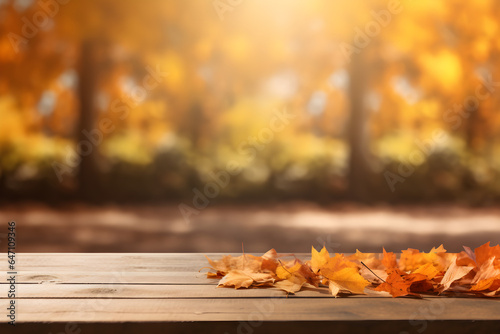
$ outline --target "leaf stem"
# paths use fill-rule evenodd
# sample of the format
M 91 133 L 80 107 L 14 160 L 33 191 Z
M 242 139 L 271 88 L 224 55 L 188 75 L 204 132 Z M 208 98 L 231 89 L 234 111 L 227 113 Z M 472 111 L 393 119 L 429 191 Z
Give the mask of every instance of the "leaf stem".
M 285 271 L 289 273 L 289 274 L 293 274 L 292 273 L 288 271 L 284 265 L 282 264 L 281 260 L 278 259 L 278 261 Z
M 361 264 L 366 268 L 375 276 L 383 282 L 386 283 L 386 281 L 381 278 L 376 274 L 366 265 L 361 261 Z

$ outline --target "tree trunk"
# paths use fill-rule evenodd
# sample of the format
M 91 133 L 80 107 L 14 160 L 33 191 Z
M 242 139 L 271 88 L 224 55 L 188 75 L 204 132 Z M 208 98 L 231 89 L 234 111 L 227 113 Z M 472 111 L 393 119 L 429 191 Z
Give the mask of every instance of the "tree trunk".
M 96 123 L 97 114 L 95 102 L 96 90 L 98 82 L 96 59 L 96 42 L 89 40 L 82 43 L 80 56 L 79 79 L 78 93 L 79 97 L 80 116 L 77 131 L 77 141 L 76 149 L 81 159 L 78 174 L 78 195 L 83 200 L 90 201 L 97 200 L 96 196 L 100 194 L 99 183 L 99 172 L 97 166 L 97 161 L 98 147 L 84 134 L 96 129 Z
M 359 54 L 354 53 L 352 56 L 349 70 L 350 74 L 349 90 L 350 112 L 348 127 L 348 144 L 350 149 L 348 179 L 348 195 L 351 200 L 364 201 L 369 198 L 369 187 L 371 170 L 370 170 L 367 159 L 368 153 L 368 117 L 364 97 L 366 96 L 367 74 L 366 64 L 363 60 L 363 51 Z
M 468 118 L 464 120 L 465 126 L 465 136 L 467 148 L 470 154 L 477 154 L 481 148 L 480 141 L 480 134 L 484 129 L 484 124 L 482 124 L 482 121 L 479 108 L 475 108 L 471 110 Z M 472 94 L 468 96 L 473 96 Z

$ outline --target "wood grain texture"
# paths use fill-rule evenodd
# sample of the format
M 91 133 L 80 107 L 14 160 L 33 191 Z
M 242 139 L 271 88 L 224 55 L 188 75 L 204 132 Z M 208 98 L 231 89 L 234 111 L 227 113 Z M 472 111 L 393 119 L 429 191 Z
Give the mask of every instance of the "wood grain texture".
M 2 334 L 64 333 L 70 334 L 99 333 L 116 333 L 123 334 L 152 333 L 170 334 L 174 333 L 191 334 L 205 334 L 209 333 L 220 334 L 226 333 L 231 334 L 247 333 L 270 334 L 284 333 L 291 334 L 301 334 L 313 332 L 321 333 L 350 334 L 406 333 L 415 334 L 423 333 L 428 334 L 439 334 L 448 333 L 459 334 L 482 333 L 500 333 L 500 321 L 469 321 L 465 320 L 449 321 L 418 321 L 410 322 L 406 320 L 380 321 L 376 320 L 370 321 L 296 321 L 292 322 L 272 321 L 257 322 L 231 321 L 164 322 L 133 322 L 111 323 L 104 322 L 84 323 L 59 322 L 47 323 L 19 323 L 15 327 L 0 323 L 0 330 Z
M 346 320 L 350 321 L 373 320 L 400 320 L 423 319 L 456 320 L 500 320 L 499 311 L 500 303 L 494 300 L 458 299 L 443 303 L 443 299 L 435 298 L 423 301 L 415 299 L 367 298 L 339 298 L 335 299 L 325 298 L 251 298 L 213 299 L 208 298 L 192 299 L 37 299 L 21 299 L 17 301 L 18 315 L 17 322 L 45 322 L 49 321 L 70 322 L 180 321 L 327 321 Z M 8 300 L 0 300 L 0 308 L 6 309 Z
M 455 321 L 462 320 L 500 321 L 500 299 L 430 297 L 422 299 L 400 298 L 379 298 L 360 296 L 353 296 L 346 298 L 332 298 L 326 289 L 301 291 L 287 298 L 285 293 L 274 288 L 260 289 L 240 289 L 216 288 L 217 280 L 209 279 L 199 269 L 208 264 L 203 254 L 103 254 L 41 253 L 41 254 L 17 254 L 17 267 L 16 306 L 18 323 L 30 323 L 51 322 L 106 323 L 139 322 L 143 323 L 191 321 L 195 322 L 240 321 L 260 322 L 291 321 L 333 321 L 338 322 L 361 321 L 408 321 L 425 320 Z M 4 280 L 0 285 L 0 308 L 5 310 L 9 302 L 7 295 L 9 285 Z M 206 254 L 214 259 L 219 259 L 223 254 Z M 311 255 L 299 254 L 300 259 L 306 260 Z M 0 324 L 8 321 L 7 317 L 0 317 Z
M 326 298 L 334 298 L 329 292 L 327 288 L 309 289 L 303 291 L 299 291 L 296 295 L 288 295 L 282 291 L 275 288 L 263 288 L 237 289 L 221 287 L 201 285 L 184 285 L 118 284 L 23 284 L 17 286 L 18 298 L 22 299 L 35 298 L 72 298 L 76 299 L 89 298 L 135 298 L 144 299 L 148 298 L 157 299 L 187 299 L 218 298 L 264 298 L 272 296 L 278 298 L 303 298 L 307 297 Z M 0 284 L 0 299 L 7 299 L 8 284 Z
M 17 281 L 19 283 L 45 284 L 56 283 L 63 284 L 67 283 L 80 284 L 174 284 L 196 284 L 213 285 L 217 284 L 217 280 L 207 279 L 205 273 L 195 272 L 169 272 L 167 267 L 164 272 L 130 271 L 122 271 L 118 268 L 114 271 L 92 271 L 88 270 L 76 271 L 68 271 L 70 270 L 61 271 L 45 269 L 44 271 L 18 271 Z

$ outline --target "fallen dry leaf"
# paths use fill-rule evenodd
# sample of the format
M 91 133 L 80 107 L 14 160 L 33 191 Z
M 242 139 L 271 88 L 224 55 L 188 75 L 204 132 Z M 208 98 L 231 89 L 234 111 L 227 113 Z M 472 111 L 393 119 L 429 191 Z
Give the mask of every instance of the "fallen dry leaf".
M 299 291 L 306 282 L 306 279 L 302 277 L 299 275 L 291 275 L 288 279 L 281 281 L 275 282 L 274 286 L 280 289 L 285 291 L 285 292 L 294 294 L 294 293 Z
M 394 269 L 398 267 L 396 255 L 392 252 L 387 252 L 386 253 L 385 248 L 383 248 L 383 256 L 382 263 L 385 267 L 387 271 L 388 270 Z
M 387 272 L 385 270 L 379 269 L 369 269 L 366 267 L 362 267 L 359 272 L 361 276 L 367 280 L 368 281 L 372 283 L 378 284 L 383 282 L 388 276 Z
M 439 272 L 436 268 L 432 263 L 428 263 L 422 266 L 421 266 L 414 271 L 412 272 L 415 273 L 422 274 L 426 276 L 428 280 L 432 280 L 435 276 L 436 277 Z
M 449 289 L 452 283 L 462 278 L 475 268 L 471 266 L 461 266 L 457 265 L 457 255 L 455 255 L 451 262 L 451 263 L 444 276 L 440 283 L 438 290 L 440 294 L 441 293 Z
M 335 254 L 335 256 L 327 260 L 326 264 L 321 267 L 320 268 L 319 273 L 324 276 L 327 277 L 332 274 L 332 273 L 337 272 L 345 268 L 358 268 L 358 265 L 346 259 L 344 255 L 342 254 Z
M 363 253 L 356 249 L 356 253 L 348 257 L 347 256 L 347 260 L 355 262 L 358 266 L 358 267 L 362 267 L 364 266 L 360 263 L 362 262 L 367 266 L 372 269 L 383 269 L 383 266 L 381 261 L 379 258 L 379 254 L 373 253 Z
M 500 281 L 500 269 L 496 269 L 494 263 L 496 258 L 494 256 L 484 261 L 482 265 L 479 269 L 476 275 L 473 279 L 471 283 L 475 285 L 471 289 L 471 291 L 494 290 L 497 290 L 497 285 L 498 285 L 497 281 Z
M 340 291 L 341 287 L 341 286 L 332 281 L 329 281 L 328 284 L 330 293 L 334 296 L 337 297 Z
M 345 290 L 351 292 L 351 293 L 362 294 L 364 293 L 364 288 L 370 283 L 362 277 L 359 273 L 357 268 L 348 267 L 337 271 L 328 272 L 327 276 L 324 272 L 323 275 L 328 279 L 330 283 L 333 283 L 338 286 L 341 290 Z
M 314 247 L 312 247 L 311 254 L 311 268 L 314 273 L 317 273 L 321 267 L 322 267 L 327 263 L 330 258 L 329 252 L 328 252 L 324 246 L 319 253 Z
M 476 274 L 471 283 L 474 284 L 478 283 L 480 281 L 484 280 L 500 275 L 500 269 L 496 269 L 494 263 L 496 258 L 495 257 L 491 257 L 483 262 Z
M 384 283 L 381 284 L 374 290 L 379 291 L 386 291 L 390 293 L 394 297 L 405 296 L 411 293 L 410 288 L 414 283 L 424 281 L 426 280 L 426 276 L 421 274 L 411 274 L 407 275 L 403 272 L 397 269 L 394 269 L 390 271 L 389 275 Z
M 281 265 L 277 267 L 276 272 L 277 277 L 280 279 L 287 279 L 291 276 L 296 272 L 301 269 L 302 265 L 302 263 L 298 262 L 294 262 L 293 266 L 287 267 L 281 263 L 280 262 Z
M 470 266 L 474 267 L 476 266 L 475 257 L 473 251 L 471 254 L 470 248 L 466 247 L 469 249 L 469 252 L 463 251 L 457 254 L 456 264 L 459 266 Z
M 477 266 L 480 267 L 486 262 L 491 259 L 491 258 L 496 257 L 497 260 L 494 261 L 494 265 L 499 268 L 500 264 L 500 245 L 497 245 L 493 247 L 490 246 L 490 242 L 489 242 L 477 248 L 476 248 L 474 252 Z
M 394 297 L 417 296 L 421 293 L 432 294 L 439 294 L 446 291 L 452 291 L 457 294 L 491 297 L 500 297 L 500 246 L 490 246 L 489 242 L 473 250 L 467 247 L 461 253 L 447 253 L 442 245 L 433 249 L 427 254 L 415 249 L 403 250 L 399 256 L 384 249 L 382 254 L 356 252 L 349 256 L 337 253 L 332 258 L 324 246 L 319 252 L 315 248 L 311 248 L 311 260 L 304 262 L 296 258 L 291 260 L 282 260 L 278 258 L 291 255 L 280 255 L 273 249 L 260 256 L 245 254 L 235 257 L 228 255 L 218 260 L 207 259 L 210 265 L 207 278 L 220 278 L 218 286 L 240 288 L 272 286 L 292 295 L 305 287 L 323 289 L 327 287 L 332 295 L 337 297 L 343 292 L 354 294 L 368 293 L 369 296 L 383 296 L 389 294 Z
M 270 274 L 262 273 L 257 273 L 245 271 L 237 270 L 232 270 L 222 278 L 219 282 L 218 286 L 222 286 L 238 288 L 249 288 L 252 284 L 261 285 L 272 285 L 274 282 L 274 278 Z

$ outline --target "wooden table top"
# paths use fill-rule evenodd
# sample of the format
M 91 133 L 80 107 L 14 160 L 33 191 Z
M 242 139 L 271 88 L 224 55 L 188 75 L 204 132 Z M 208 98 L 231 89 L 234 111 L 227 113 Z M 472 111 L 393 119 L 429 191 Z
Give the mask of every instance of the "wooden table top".
M 246 323 L 253 329 L 255 324 L 282 322 L 312 322 L 397 321 L 408 324 L 415 334 L 421 325 L 418 321 L 443 321 L 471 321 L 500 322 L 500 299 L 429 297 L 422 299 L 353 296 L 345 298 L 333 298 L 326 288 L 321 291 L 302 291 L 287 297 L 285 293 L 274 288 L 258 289 L 244 289 L 216 288 L 217 280 L 206 278 L 206 270 L 198 271 L 209 264 L 203 254 L 167 253 L 120 253 L 22 253 L 16 255 L 16 321 L 20 326 L 24 323 L 62 323 L 75 322 L 79 324 L 104 324 L 130 322 L 142 323 L 195 322 L 223 322 Z M 9 304 L 8 292 L 9 284 L 5 279 L 0 284 L 0 309 L 5 311 Z M 0 311 L 1 329 L 5 328 L 9 319 Z M 0 268 L 8 276 L 7 261 L 2 261 Z M 219 259 L 223 254 L 206 254 L 213 259 Z M 299 258 L 308 259 L 310 254 L 297 254 Z

